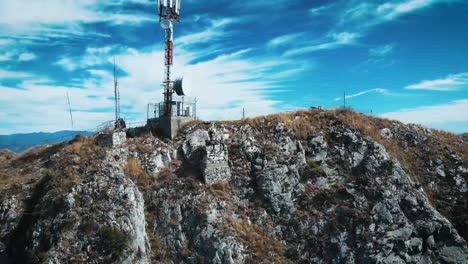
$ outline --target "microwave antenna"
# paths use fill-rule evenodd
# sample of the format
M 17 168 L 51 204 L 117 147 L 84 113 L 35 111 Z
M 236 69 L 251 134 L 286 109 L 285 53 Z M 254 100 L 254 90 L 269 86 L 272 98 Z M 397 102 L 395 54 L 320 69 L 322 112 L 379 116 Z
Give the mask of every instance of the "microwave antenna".
M 180 8 L 181 0 L 158 0 L 158 6 L 159 22 L 161 27 L 165 32 L 165 47 L 164 70 L 165 68 L 163 85 L 164 89 L 164 109 L 163 116 L 172 116 L 172 109 L 173 101 L 172 97 L 174 92 L 178 95 L 185 95 L 182 83 L 183 83 L 183 79 L 177 79 L 174 83 L 171 79 L 171 68 L 173 64 L 173 24 L 180 21 Z

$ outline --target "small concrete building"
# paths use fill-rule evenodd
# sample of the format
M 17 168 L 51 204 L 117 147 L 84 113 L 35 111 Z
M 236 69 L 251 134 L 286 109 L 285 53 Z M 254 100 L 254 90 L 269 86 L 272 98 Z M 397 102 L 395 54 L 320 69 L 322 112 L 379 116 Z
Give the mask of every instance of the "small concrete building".
M 190 117 L 182 116 L 173 116 L 171 117 L 162 117 L 150 119 L 147 120 L 147 125 L 151 131 L 155 131 L 159 133 L 168 138 L 173 139 L 177 134 L 180 128 L 181 128 L 186 124 L 194 120 L 194 118 L 189 116 Z
M 150 131 L 155 132 L 164 136 L 165 137 L 172 139 L 176 136 L 179 130 L 186 124 L 196 119 L 196 99 L 189 100 L 185 97 L 183 101 L 172 101 L 172 109 L 170 117 L 164 114 L 165 104 L 166 103 L 162 102 L 155 104 L 148 104 L 147 121 L 147 127 Z

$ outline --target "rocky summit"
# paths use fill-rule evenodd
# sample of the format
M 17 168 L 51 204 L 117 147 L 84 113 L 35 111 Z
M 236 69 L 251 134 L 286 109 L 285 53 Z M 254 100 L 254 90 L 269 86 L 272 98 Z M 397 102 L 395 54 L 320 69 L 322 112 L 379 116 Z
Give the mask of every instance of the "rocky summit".
M 346 109 L 301 111 L 226 122 L 193 122 L 184 127 L 174 140 L 158 138 L 149 133 L 134 137 L 119 137 L 118 144 L 99 145 L 96 137 L 78 136 L 69 142 L 35 148 L 19 155 L 6 151 L 0 152 L 0 263 L 316 263 L 468 263 L 468 137 L 367 116 Z

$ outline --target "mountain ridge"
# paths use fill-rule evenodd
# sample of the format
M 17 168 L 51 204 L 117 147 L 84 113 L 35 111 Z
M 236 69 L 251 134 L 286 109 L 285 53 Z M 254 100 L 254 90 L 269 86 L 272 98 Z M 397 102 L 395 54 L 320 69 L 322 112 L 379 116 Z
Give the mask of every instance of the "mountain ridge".
M 16 153 L 20 153 L 32 147 L 45 144 L 53 144 L 72 139 L 76 135 L 80 134 L 88 136 L 94 134 L 94 132 L 84 131 L 62 130 L 64 131 L 50 132 L 42 132 L 22 133 L 18 133 L 7 135 L 0 135 L 0 149 L 8 149 Z
M 52 262 L 67 263 L 257 263 L 468 263 L 467 197 L 468 161 L 466 138 L 446 132 L 363 115 L 349 110 L 312 110 L 265 116 L 235 121 L 194 122 L 183 128 L 174 140 L 160 139 L 149 134 L 128 139 L 123 144 L 110 147 L 99 146 L 96 137 L 78 137 L 68 142 L 32 149 L 20 155 L 0 154 L 0 256 L 24 263 Z M 224 139 L 224 145 L 211 143 L 209 130 L 218 139 Z

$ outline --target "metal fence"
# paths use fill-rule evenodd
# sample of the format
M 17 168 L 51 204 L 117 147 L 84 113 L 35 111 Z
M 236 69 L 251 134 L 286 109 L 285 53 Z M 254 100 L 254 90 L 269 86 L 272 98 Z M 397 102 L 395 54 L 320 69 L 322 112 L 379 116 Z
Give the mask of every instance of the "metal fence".
M 197 99 L 195 98 L 182 97 L 181 99 L 172 101 L 172 116 L 181 116 L 197 118 L 196 110 L 197 112 Z M 158 118 L 164 116 L 165 108 L 165 102 L 160 102 L 158 103 L 149 103 L 147 106 L 147 119 Z
M 102 133 L 110 133 L 114 128 L 114 124 L 115 120 L 112 120 L 104 122 L 96 127 L 96 132 L 97 134 Z

